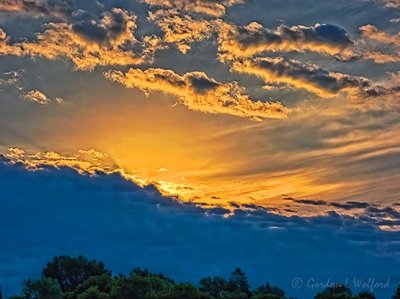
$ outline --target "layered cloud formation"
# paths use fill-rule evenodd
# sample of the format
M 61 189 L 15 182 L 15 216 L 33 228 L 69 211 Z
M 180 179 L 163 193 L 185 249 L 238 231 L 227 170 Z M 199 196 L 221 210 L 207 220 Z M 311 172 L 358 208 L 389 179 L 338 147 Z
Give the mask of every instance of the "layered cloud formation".
M 365 77 L 358 77 L 336 72 L 329 72 L 313 64 L 304 64 L 297 60 L 293 60 L 282 58 L 259 58 L 232 63 L 232 70 L 237 72 L 251 74 L 260 77 L 267 84 L 275 84 L 279 83 L 288 84 L 297 88 L 301 88 L 322 97 L 337 97 L 340 92 L 360 95 L 363 93 L 373 95 L 383 94 L 386 90 L 380 86 L 373 86 L 373 83 Z
M 281 24 L 277 29 L 271 30 L 256 22 L 252 22 L 246 26 L 240 27 L 225 23 L 221 24 L 219 39 L 220 48 L 219 46 L 220 55 L 222 59 L 232 59 L 236 57 L 249 57 L 267 52 L 301 52 L 308 51 L 331 55 L 343 56 L 346 57 L 350 55 L 348 49 L 353 43 L 349 36 L 345 30 L 335 25 L 325 24 L 316 24 L 313 26 L 303 26 L 301 25 L 289 27 Z
M 109 79 L 120 83 L 130 88 L 135 87 L 147 93 L 154 91 L 160 91 L 171 94 L 178 97 L 182 104 L 193 110 L 216 114 L 227 114 L 259 120 L 266 118 L 285 118 L 287 114 L 287 109 L 282 106 L 281 103 L 274 103 L 258 101 L 253 101 L 245 94 L 243 89 L 236 82 L 222 83 L 210 78 L 204 72 L 190 72 L 181 76 L 175 73 L 171 70 L 157 69 L 148 69 L 144 71 L 137 69 L 131 69 L 125 73 L 114 71 L 105 73 L 105 77 Z

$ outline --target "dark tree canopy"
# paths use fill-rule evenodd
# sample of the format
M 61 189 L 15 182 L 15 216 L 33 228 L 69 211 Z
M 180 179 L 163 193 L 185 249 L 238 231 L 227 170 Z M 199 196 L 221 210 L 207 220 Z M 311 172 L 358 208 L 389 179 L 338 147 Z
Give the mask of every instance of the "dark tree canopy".
M 221 277 L 207 277 L 202 279 L 201 279 L 199 283 L 201 291 L 215 298 L 222 298 L 223 291 L 227 291 L 227 287 L 228 285 L 225 279 Z
M 239 293 L 250 294 L 250 288 L 246 274 L 239 268 L 236 268 L 232 273 L 229 279 L 227 288 L 229 292 L 235 293 Z
M 392 299 L 400 299 L 400 285 L 399 285 L 396 290 L 394 295 L 393 295 Z
M 268 283 L 265 284 L 257 288 L 254 292 L 255 295 L 258 296 L 257 299 L 266 298 L 285 298 L 285 291 Z
M 329 287 L 322 292 L 316 295 L 314 299 L 351 299 L 353 298 L 351 289 L 347 286 L 338 284 L 339 285 L 331 286 Z
M 53 278 L 57 280 L 60 284 L 61 288 L 64 292 L 72 291 L 80 284 L 90 277 L 105 274 L 111 275 L 109 270 L 105 269 L 103 262 L 98 262 L 94 260 L 89 260 L 82 256 L 75 257 L 65 256 L 56 256 L 52 261 L 47 264 L 42 273 L 44 277 Z
M 110 271 L 106 269 L 103 263 L 93 260 L 89 260 L 82 256 L 75 257 L 65 256 L 58 256 L 46 265 L 42 272 L 42 276 L 35 280 L 29 279 L 23 282 L 22 295 L 9 297 L 7 299 L 288 299 L 283 289 L 266 283 L 254 289 L 250 287 L 246 274 L 241 269 L 236 268 L 227 279 L 218 276 L 214 277 L 206 277 L 200 280 L 198 286 L 191 283 L 179 283 L 161 273 L 153 273 L 145 269 L 135 268 L 127 275 L 120 274 L 112 276 Z M 314 299 L 376 299 L 372 292 L 362 291 L 356 295 L 352 295 L 352 291 L 348 286 L 338 284 L 327 288 L 316 295 Z M 391 299 L 400 299 L 400 286 L 399 286 Z M 2 299 L 0 286 L 0 299 Z
M 363 291 L 365 292 L 360 292 L 356 298 L 357 299 L 376 299 L 375 295 L 368 291 Z

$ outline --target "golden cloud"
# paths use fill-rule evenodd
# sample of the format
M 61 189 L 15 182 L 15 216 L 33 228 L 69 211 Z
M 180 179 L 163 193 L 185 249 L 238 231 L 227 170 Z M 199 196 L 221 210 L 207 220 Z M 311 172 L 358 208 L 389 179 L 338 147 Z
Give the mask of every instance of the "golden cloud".
M 137 88 L 143 91 L 147 94 L 154 91 L 159 91 L 176 96 L 182 104 L 192 110 L 215 114 L 225 114 L 248 118 L 255 120 L 261 120 L 265 118 L 286 118 L 288 111 L 280 102 L 264 102 L 259 100 L 255 101 L 251 100 L 244 92 L 243 88 L 239 86 L 237 82 L 222 83 L 210 78 L 204 72 L 189 72 L 182 75 L 177 74 L 171 70 L 156 68 L 152 68 L 147 70 L 131 69 L 125 73 L 118 71 L 110 71 L 105 73 L 105 77 L 113 81 L 120 83 L 129 88 Z
M 381 31 L 373 25 L 369 24 L 359 28 L 362 36 L 366 41 L 371 41 L 375 43 L 372 50 L 370 49 L 371 45 L 367 45 L 367 49 L 362 49 L 360 54 L 363 58 L 372 60 L 377 63 L 383 63 L 400 62 L 400 33 L 394 34 L 389 34 L 385 32 Z M 383 43 L 385 46 L 384 52 L 380 49 Z M 388 45 L 392 49 L 388 49 Z
M 158 25 L 164 33 L 163 42 L 169 44 L 175 44 L 178 50 L 184 54 L 190 49 L 190 45 L 194 42 L 204 40 L 210 38 L 215 28 L 215 26 L 213 22 L 206 20 L 196 20 L 189 16 L 179 16 L 176 11 L 166 11 L 160 10 L 153 13 L 149 12 L 149 19 Z
M 349 95 L 359 95 L 363 93 L 367 95 L 376 95 L 384 93 L 386 91 L 383 87 L 375 86 L 367 78 L 354 76 L 346 74 L 334 72 L 329 72 L 322 68 L 310 63 L 306 64 L 299 61 L 279 57 L 275 58 L 264 57 L 233 62 L 231 70 L 236 72 L 254 75 L 262 79 L 267 85 L 286 84 L 290 85 L 296 88 L 304 89 L 321 97 L 336 97 L 340 92 Z
M 350 38 L 344 30 L 337 26 L 326 24 L 319 24 L 309 27 L 300 25 L 289 27 L 281 25 L 275 30 L 271 30 L 256 22 L 252 22 L 246 26 L 237 26 L 221 21 L 217 21 L 219 28 L 219 51 L 221 60 L 231 60 L 242 57 L 250 57 L 267 52 L 303 52 L 307 51 L 330 55 L 339 56 L 347 59 L 353 56 L 351 48 L 353 44 Z
M 26 100 L 40 104 L 44 105 L 50 103 L 51 101 L 45 94 L 38 90 L 31 90 L 23 96 Z
M 136 17 L 125 10 L 115 8 L 110 12 L 104 13 L 102 19 L 97 22 L 89 22 L 94 26 L 98 33 L 93 36 L 89 35 L 90 31 L 84 32 L 82 24 L 49 23 L 45 31 L 37 35 L 36 41 L 28 42 L 10 43 L 9 39 L 3 36 L 0 40 L 0 55 L 30 56 L 33 57 L 39 56 L 48 59 L 53 59 L 66 57 L 72 61 L 76 69 L 87 70 L 92 70 L 97 66 L 117 65 L 121 66 L 130 65 L 134 65 L 142 63 L 148 59 L 147 57 L 138 55 L 131 50 L 127 50 L 122 47 L 126 44 L 134 44 L 136 41 L 133 32 L 136 27 Z M 116 20 L 121 21 L 121 30 L 116 33 L 113 30 Z
M 218 1 L 212 0 L 143 0 L 150 6 L 156 6 L 168 8 L 168 9 L 175 8 L 186 12 L 203 14 L 215 17 L 219 17 L 223 16 L 226 12 L 226 8 L 236 4 L 240 4 L 244 2 L 244 0 L 222 0 Z
M 15 13 L 27 13 L 34 17 L 38 17 L 50 15 L 60 18 L 64 18 L 70 14 L 70 10 L 66 2 L 53 2 L 45 0 L 2 0 L 0 3 L 0 11 L 5 11 Z

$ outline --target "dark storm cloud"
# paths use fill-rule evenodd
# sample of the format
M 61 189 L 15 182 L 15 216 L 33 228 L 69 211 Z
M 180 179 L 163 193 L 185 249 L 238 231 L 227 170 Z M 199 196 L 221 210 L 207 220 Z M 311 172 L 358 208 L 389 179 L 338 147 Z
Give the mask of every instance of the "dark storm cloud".
M 267 209 L 254 206 L 237 208 L 230 217 L 225 218 L 227 210 L 220 208 L 205 209 L 162 197 L 153 187 L 140 188 L 116 175 L 83 176 L 68 168 L 55 169 L 49 166 L 40 171 L 27 171 L 20 165 L 7 165 L 5 159 L 0 156 L 0 195 L 0 223 L 2 227 L 0 238 L 5 241 L 0 248 L 0 281 L 6 295 L 15 292 L 23 278 L 39 276 L 42 265 L 54 255 L 63 254 L 83 254 L 93 258 L 102 259 L 115 273 L 128 271 L 135 266 L 149 267 L 152 271 L 160 271 L 179 280 L 189 280 L 194 282 L 206 275 L 226 275 L 236 266 L 242 267 L 249 275 L 251 283 L 255 285 L 268 280 L 289 290 L 289 294 L 308 299 L 314 291 L 305 289 L 297 291 L 290 288 L 291 278 L 286 277 L 288 272 L 297 277 L 323 279 L 342 280 L 350 276 L 370 275 L 378 279 L 396 281 L 400 279 L 397 269 L 400 265 L 399 252 L 396 242 L 400 242 L 400 233 L 380 231 L 377 227 L 378 220 L 368 216 L 358 219 L 333 212 L 313 218 L 287 217 L 270 213 Z M 400 216 L 387 209 L 370 210 L 374 216 Z M 393 290 L 380 290 L 384 297 Z

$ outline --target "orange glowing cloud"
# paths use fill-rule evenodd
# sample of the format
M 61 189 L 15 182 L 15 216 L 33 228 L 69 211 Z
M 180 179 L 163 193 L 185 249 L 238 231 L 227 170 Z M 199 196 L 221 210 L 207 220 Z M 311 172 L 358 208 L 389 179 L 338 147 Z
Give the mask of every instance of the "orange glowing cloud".
M 120 83 L 129 88 L 135 87 L 143 91 L 147 94 L 154 91 L 159 91 L 176 96 L 182 104 L 192 110 L 215 114 L 225 114 L 248 118 L 255 120 L 261 120 L 265 118 L 286 118 L 288 110 L 278 102 L 263 102 L 259 100 L 255 101 L 251 100 L 244 92 L 243 88 L 239 86 L 237 82 L 222 83 L 210 78 L 204 72 L 189 72 L 182 75 L 177 74 L 171 70 L 156 68 L 152 68 L 147 70 L 131 69 L 125 73 L 118 71 L 110 71 L 105 73 L 105 77 L 113 81 Z
M 153 13 L 149 12 L 149 20 L 150 20 L 158 25 L 164 33 L 163 42 L 168 44 L 172 44 L 176 45 L 177 49 L 184 54 L 190 49 L 190 45 L 194 42 L 204 40 L 210 38 L 215 28 L 214 23 L 206 20 L 196 20 L 189 16 L 179 16 L 176 11 L 166 11 L 160 10 Z
M 319 24 L 309 27 L 300 25 L 289 27 L 282 25 L 275 30 L 264 28 L 261 24 L 254 22 L 242 27 L 226 23 L 222 21 L 218 21 L 219 27 L 219 46 L 220 58 L 223 60 L 231 60 L 242 57 L 250 57 L 267 52 L 303 52 L 307 51 L 321 53 L 321 54 L 339 56 L 345 58 L 350 58 L 353 54 L 351 48 L 353 43 L 345 31 L 341 28 L 333 25 L 325 24 Z
M 65 57 L 71 60 L 77 69 L 88 70 L 93 70 L 96 66 L 117 65 L 135 65 L 146 61 L 147 57 L 137 55 L 131 50 L 127 50 L 123 49 L 123 45 L 137 43 L 132 31 L 136 28 L 136 17 L 125 10 L 115 8 L 110 12 L 106 12 L 98 22 L 94 21 L 90 23 L 98 34 L 92 34 L 90 30 L 85 31 L 83 26 L 79 24 L 53 23 L 49 23 L 45 31 L 37 35 L 36 41 L 31 42 L 11 43 L 3 32 L 3 37 L 0 41 L 0 55 L 30 56 L 34 57 L 38 56 L 50 59 L 62 58 Z M 121 30 L 116 33 L 112 30 L 115 26 L 115 22 L 121 22 Z
M 368 41 L 372 41 L 376 43 L 373 50 L 368 49 L 369 47 L 365 50 L 362 50 L 362 54 L 360 54 L 363 58 L 372 60 L 377 63 L 381 63 L 400 62 L 400 33 L 394 34 L 389 34 L 385 32 L 381 31 L 373 25 L 368 24 L 359 28 L 363 38 Z M 392 49 L 385 49 L 385 51 L 381 51 L 380 48 L 382 44 L 392 47 Z
M 336 97 L 339 92 L 351 95 L 359 95 L 364 92 L 367 95 L 376 95 L 381 94 L 386 91 L 383 87 L 375 86 L 367 78 L 354 76 L 335 72 L 329 72 L 311 63 L 306 64 L 299 61 L 282 58 L 273 58 L 265 57 L 232 62 L 232 71 L 254 75 L 262 79 L 267 84 L 287 84 L 297 88 L 304 89 L 321 97 Z
M 219 17 L 223 16 L 226 12 L 226 8 L 236 4 L 240 4 L 244 2 L 244 0 L 222 0 L 218 1 L 212 0 L 143 0 L 150 6 L 169 8 L 167 9 L 175 8 L 186 12 L 193 13 L 203 14 L 215 17 Z

